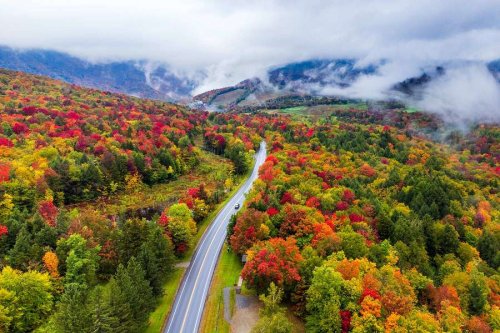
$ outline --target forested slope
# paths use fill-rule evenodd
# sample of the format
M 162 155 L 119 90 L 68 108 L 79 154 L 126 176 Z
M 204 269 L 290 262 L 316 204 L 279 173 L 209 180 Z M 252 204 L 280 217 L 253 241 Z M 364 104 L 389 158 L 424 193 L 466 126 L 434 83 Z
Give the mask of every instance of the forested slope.
M 54 331 L 69 332 L 141 332 L 156 299 L 163 294 L 163 284 L 169 277 L 174 262 L 193 246 L 198 225 L 226 196 L 233 187 L 238 176 L 246 172 L 250 164 L 250 153 L 260 141 L 259 135 L 241 131 L 242 135 L 230 132 L 220 136 L 225 146 L 214 153 L 204 148 L 204 134 L 213 126 L 206 112 L 191 111 L 181 106 L 82 88 L 42 77 L 2 70 L 0 74 L 0 268 L 0 332 Z
M 273 283 L 284 292 L 284 299 L 305 322 L 308 332 L 450 332 L 454 331 L 489 332 L 500 329 L 499 285 L 500 245 L 498 179 L 498 126 L 480 126 L 456 140 L 457 150 L 416 135 L 415 129 L 408 131 L 423 115 L 399 113 L 407 121 L 395 122 L 399 128 L 381 124 L 392 122 L 380 112 L 372 113 L 362 110 L 351 109 L 312 119 L 306 111 L 294 121 L 284 117 L 278 131 L 267 131 L 270 153 L 244 209 L 230 227 L 229 243 L 235 252 L 249 256 L 241 274 L 248 286 L 264 294 Z M 287 326 L 286 319 L 275 303 L 281 298 L 278 290 L 270 288 L 271 296 L 263 299 L 265 307 L 258 325 L 259 332 L 271 332 Z

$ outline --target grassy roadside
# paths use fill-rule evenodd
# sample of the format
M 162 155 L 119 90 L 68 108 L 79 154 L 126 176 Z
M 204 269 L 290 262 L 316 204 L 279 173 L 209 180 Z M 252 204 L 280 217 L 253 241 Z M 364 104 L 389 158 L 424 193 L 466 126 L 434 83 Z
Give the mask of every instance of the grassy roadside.
M 180 283 L 185 272 L 186 268 L 175 268 L 167 283 L 164 286 L 164 294 L 160 301 L 158 306 L 155 311 L 150 314 L 149 323 L 146 332 L 156 333 L 161 331 L 164 321 L 166 317 L 166 308 L 169 311 L 175 297 L 177 288 Z
M 169 279 L 165 285 L 165 293 L 156 309 L 151 313 L 145 333 L 156 333 L 160 332 L 170 312 L 179 286 L 185 273 L 186 269 L 177 269 Z M 224 201 L 219 204 L 215 210 L 211 213 L 199 224 L 197 233 L 195 237 L 194 244 L 186 253 L 184 257 L 178 260 L 182 262 L 190 261 L 198 243 L 205 231 L 217 215 L 227 203 L 234 194 L 241 188 L 244 183 L 250 176 L 255 164 L 255 159 L 246 175 L 240 176 L 237 180 L 237 186 L 229 193 Z
M 232 252 L 227 252 L 228 246 L 225 244 L 222 250 L 213 278 L 206 303 L 205 308 L 200 327 L 200 332 L 216 333 L 214 332 L 221 333 L 230 332 L 230 327 L 224 318 L 224 309 L 223 290 L 224 288 L 233 286 L 237 281 L 243 266 L 238 255 Z M 231 294 L 230 301 L 231 313 L 234 309 L 234 289 Z

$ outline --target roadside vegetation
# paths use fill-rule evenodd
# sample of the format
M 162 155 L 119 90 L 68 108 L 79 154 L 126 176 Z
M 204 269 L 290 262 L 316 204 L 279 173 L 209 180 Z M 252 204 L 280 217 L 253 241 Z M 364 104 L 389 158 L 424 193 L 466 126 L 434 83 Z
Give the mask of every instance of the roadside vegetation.
M 138 332 L 147 328 L 149 313 L 159 304 L 171 304 L 183 270 L 173 268 L 175 264 L 188 258 L 212 214 L 242 179 L 251 166 L 251 155 L 261 140 L 254 130 L 222 133 L 212 136 L 214 126 L 207 112 L 192 111 L 176 105 L 77 87 L 46 78 L 2 70 L 0 74 L 0 269 L 0 330 L 7 332 L 95 332 Z M 165 314 L 155 312 L 152 318 L 163 320 Z
M 280 131 L 267 132 L 270 154 L 260 170 L 260 176 L 236 220 L 229 228 L 231 248 L 240 255 L 247 254 L 248 261 L 241 272 L 246 284 L 267 299 L 276 293 L 274 285 L 283 291 L 283 300 L 305 323 L 308 332 L 400 332 L 420 329 L 437 332 L 463 331 L 490 332 L 499 329 L 498 277 L 499 251 L 498 167 L 493 156 L 499 149 L 498 126 L 483 126 L 474 128 L 465 137 L 457 136 L 446 139 L 456 142 L 452 147 L 431 141 L 432 130 L 441 128 L 433 118 L 416 112 L 392 111 L 384 114 L 371 110 L 332 110 L 329 106 L 325 114 L 313 123 L 308 113 L 308 122 L 292 120 L 280 125 Z M 284 316 L 262 315 L 254 332 L 292 331 Z
M 235 291 L 234 287 L 237 283 L 243 266 L 241 262 L 241 258 L 233 252 L 229 250 L 228 246 L 224 245 L 215 271 L 205 307 L 204 313 L 200 327 L 200 332 L 214 332 L 223 333 L 230 332 L 230 326 L 224 315 L 225 308 L 223 290 L 230 287 L 229 298 L 229 302 L 225 301 L 229 307 L 228 312 L 231 317 L 233 313 L 235 304 Z
M 421 330 L 437 332 L 489 332 L 500 330 L 499 265 L 500 241 L 498 188 L 500 139 L 498 124 L 477 124 L 464 133 L 448 127 L 437 117 L 387 103 L 375 106 L 333 100 L 326 106 L 317 101 L 304 108 L 296 100 L 283 106 L 294 108 L 281 113 L 279 100 L 266 111 L 251 110 L 246 113 L 208 113 L 170 104 L 78 87 L 40 77 L 0 69 L 0 332 L 136 332 L 157 330 L 165 320 L 184 270 L 174 265 L 189 260 L 197 242 L 219 208 L 251 168 L 251 156 L 265 138 L 270 152 L 244 205 L 228 229 L 228 244 L 234 252 L 223 252 L 208 303 L 204 328 L 228 330 L 221 316 L 221 289 L 234 283 L 240 271 L 239 256 L 247 254 L 247 261 L 241 271 L 245 292 L 258 294 L 264 304 L 255 332 L 293 331 L 286 314 L 292 310 L 310 332 L 400 332 Z

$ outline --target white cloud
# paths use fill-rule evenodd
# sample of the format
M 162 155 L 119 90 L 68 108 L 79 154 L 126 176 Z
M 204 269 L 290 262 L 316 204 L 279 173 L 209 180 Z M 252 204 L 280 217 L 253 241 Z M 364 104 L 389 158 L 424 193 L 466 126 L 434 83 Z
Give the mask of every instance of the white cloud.
M 492 75 L 488 71 L 484 65 L 474 64 L 467 64 L 458 68 L 452 68 L 446 71 L 446 74 L 430 82 L 429 86 L 423 91 L 423 95 L 421 100 L 416 102 L 416 105 L 422 109 L 442 115 L 443 119 L 447 121 L 462 124 L 473 121 L 489 122 L 500 121 L 500 86 Z

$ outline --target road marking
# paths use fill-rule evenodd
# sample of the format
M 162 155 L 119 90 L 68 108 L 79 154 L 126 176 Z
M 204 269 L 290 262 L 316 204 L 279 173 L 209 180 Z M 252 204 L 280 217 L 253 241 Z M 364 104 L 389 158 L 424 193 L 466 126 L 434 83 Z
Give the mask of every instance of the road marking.
M 194 255 L 195 257 L 191 264 L 190 265 L 189 270 L 186 276 L 186 280 L 188 279 L 196 262 L 200 257 L 196 256 L 196 252 L 201 249 L 208 238 L 208 234 L 209 235 L 211 231 L 215 229 L 217 223 L 209 225 L 209 230 L 207 230 L 206 235 L 204 233 L 203 238 L 203 239 L 196 251 Z M 172 314 L 171 318 L 174 318 L 176 311 L 177 313 L 178 306 L 176 306 L 181 299 L 182 299 L 181 295 L 183 295 L 187 283 L 184 283 L 181 289 L 181 291 L 178 295 L 180 296 L 176 299 L 176 301 L 174 305 L 174 311 Z M 224 213 L 226 209 L 224 207 L 215 218 L 215 221 L 217 221 L 218 217 Z M 170 320 L 166 332 L 169 332 L 172 324 L 173 320 Z
M 183 332 L 186 321 L 188 314 L 188 309 L 190 308 L 194 293 L 198 284 L 200 275 L 203 270 L 204 265 L 205 267 L 206 260 L 205 260 L 207 256 L 210 251 L 209 250 L 213 243 L 216 239 L 216 237 L 214 236 L 211 241 L 205 254 L 203 257 L 202 265 L 198 271 L 198 274 L 196 275 L 195 282 L 193 289 L 191 291 L 190 297 L 188 302 L 182 323 L 179 333 Z M 215 234 L 216 236 L 223 225 L 221 222 Z M 222 220 L 223 222 L 231 212 L 230 210 L 224 217 Z
M 223 232 L 224 236 L 221 239 L 220 243 L 217 248 L 218 249 L 217 254 L 212 259 L 210 264 L 212 277 L 213 279 L 213 273 L 215 270 L 215 265 L 214 260 L 218 261 L 223 244 L 226 237 L 225 232 Z M 194 332 L 198 332 L 199 325 L 201 320 L 200 315 L 203 308 L 205 304 L 205 300 L 204 302 L 200 302 L 195 320 L 195 328 Z M 255 180 L 258 176 L 258 167 L 257 172 L 253 172 L 249 179 L 250 180 L 248 188 L 244 191 L 243 196 L 245 196 L 249 192 L 245 191 L 251 189 Z M 207 287 L 209 286 L 212 279 L 207 279 L 205 282 L 202 292 L 203 296 L 207 291 Z M 259 164 L 259 155 L 256 160 L 256 165 L 260 165 Z
M 201 310 L 203 309 L 205 302 L 200 302 L 197 313 L 196 317 L 195 332 L 198 332 L 198 328 L 201 318 L 200 319 Z M 212 265 L 212 274 L 214 273 L 216 261 L 215 263 L 214 260 L 218 260 L 222 246 L 224 242 L 224 237 L 223 237 L 219 245 L 219 251 L 217 251 L 217 255 L 212 258 L 211 267 Z M 212 279 L 206 279 L 202 293 L 203 294 L 205 294 L 207 287 L 209 286 Z
M 256 164 L 250 177 L 242 187 L 229 201 L 221 211 L 215 218 L 216 223 L 211 224 L 203 236 L 203 240 L 197 248 L 194 254 L 195 257 L 190 266 L 182 287 L 180 292 L 174 303 L 174 310 L 172 314 L 169 318 L 169 324 L 165 332 L 169 332 L 172 326 L 177 310 L 181 307 L 181 303 L 187 282 L 192 275 L 196 262 L 201 256 L 197 257 L 198 251 L 202 250 L 211 233 L 213 233 L 212 239 L 205 252 L 201 266 L 195 279 L 195 283 L 190 295 L 188 303 L 186 306 L 185 312 L 181 328 L 179 332 L 183 332 L 188 314 L 197 285 L 198 286 L 200 274 L 205 266 L 206 258 L 209 253 L 213 243 L 218 237 L 222 226 L 226 225 L 227 216 L 232 213 L 232 207 L 235 201 L 238 202 L 246 196 L 253 185 L 254 181 L 258 178 L 258 172 L 260 167 L 266 156 L 266 144 L 262 141 L 260 148 L 261 148 L 256 158 Z M 226 237 L 223 235 L 217 247 L 217 255 L 212 258 L 209 268 L 209 274 L 212 278 L 215 267 L 214 260 L 218 260 L 219 254 Z M 199 320 L 200 312 L 204 305 L 206 300 L 207 281 L 212 281 L 207 279 L 202 292 L 203 302 L 200 302 L 196 317 L 195 328 L 199 327 Z M 217 221 L 221 217 L 219 224 L 217 227 Z M 223 234 L 227 232 L 223 230 Z

